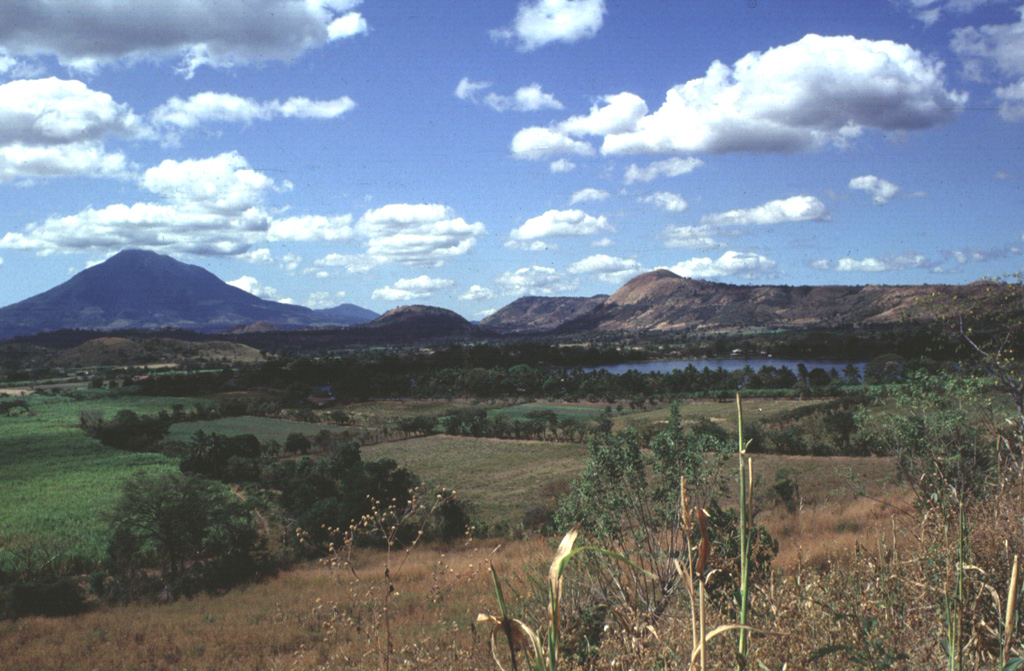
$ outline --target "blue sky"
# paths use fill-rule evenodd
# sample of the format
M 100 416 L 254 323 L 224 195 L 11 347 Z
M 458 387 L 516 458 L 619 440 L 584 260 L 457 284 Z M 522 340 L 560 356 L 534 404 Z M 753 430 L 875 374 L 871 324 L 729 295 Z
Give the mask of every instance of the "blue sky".
M 0 306 L 32 296 L 126 247 L 148 248 L 200 266 L 262 297 L 322 308 L 349 301 L 379 311 L 410 303 L 440 304 L 475 320 L 522 295 L 590 295 L 610 292 L 638 273 L 663 266 L 683 275 L 733 283 L 858 284 L 962 283 L 1021 270 L 1024 244 L 1024 4 L 1001 0 L 701 1 L 529 0 L 518 2 L 336 0 L 4 1 L 0 16 Z

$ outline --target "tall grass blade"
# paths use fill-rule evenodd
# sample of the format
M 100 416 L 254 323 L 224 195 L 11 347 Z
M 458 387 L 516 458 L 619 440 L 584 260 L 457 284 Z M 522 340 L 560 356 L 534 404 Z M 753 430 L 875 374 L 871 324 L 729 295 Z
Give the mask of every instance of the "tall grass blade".
M 739 524 L 740 582 L 738 669 L 746 668 L 747 640 L 748 592 L 749 558 L 749 543 L 747 526 L 748 508 L 748 497 L 747 486 L 750 476 L 747 471 L 747 463 L 744 458 L 746 453 L 746 445 L 743 439 L 743 426 L 741 394 L 737 393 L 736 398 L 738 421 L 739 498 Z
M 1007 657 L 1009 653 L 1013 635 L 1015 628 L 1016 602 L 1018 587 L 1019 555 L 1015 555 L 1011 572 L 1011 577 L 1008 592 L 1004 625 L 1003 642 L 1001 652 L 1002 661 L 1005 667 Z M 1018 658 L 1018 666 L 1020 661 Z

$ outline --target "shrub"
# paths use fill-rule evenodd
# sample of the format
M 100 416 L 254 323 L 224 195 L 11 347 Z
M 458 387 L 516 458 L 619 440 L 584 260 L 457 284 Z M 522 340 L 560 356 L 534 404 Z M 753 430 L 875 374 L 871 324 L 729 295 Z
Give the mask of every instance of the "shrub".
M 306 454 L 312 449 L 312 443 L 304 434 L 298 433 L 292 433 L 287 436 L 284 446 L 284 451 L 294 454 Z
M 427 529 L 429 537 L 447 543 L 465 536 L 471 524 L 469 507 L 466 502 L 458 499 L 452 493 L 442 490 L 436 494 L 438 502 L 430 523 Z
M 8 611 L 14 618 L 34 615 L 53 616 L 65 616 L 74 615 L 84 612 L 87 608 L 84 594 L 76 581 L 68 577 L 63 577 L 52 581 L 20 582 L 12 585 L 9 598 Z

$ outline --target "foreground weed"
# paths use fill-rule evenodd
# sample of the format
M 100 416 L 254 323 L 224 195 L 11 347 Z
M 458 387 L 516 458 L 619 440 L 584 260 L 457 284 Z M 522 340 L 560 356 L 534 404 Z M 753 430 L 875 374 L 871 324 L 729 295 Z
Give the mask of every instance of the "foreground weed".
M 362 545 L 377 545 L 384 550 L 383 570 L 380 575 L 367 581 L 369 586 L 362 601 L 372 609 L 372 620 L 370 634 L 380 670 L 390 671 L 395 656 L 394 599 L 399 595 L 395 581 L 414 549 L 420 543 L 439 510 L 455 500 L 455 491 L 443 490 L 429 498 L 420 488 L 409 490 L 409 499 L 404 503 L 397 500 L 386 503 L 370 498 L 370 512 L 351 524 L 347 530 L 331 529 L 332 535 L 341 539 L 328 545 L 326 563 L 333 569 L 345 569 L 359 582 L 363 581 L 353 560 L 354 551 Z
M 494 625 L 490 634 L 489 643 L 493 659 L 500 670 L 505 671 L 497 651 L 498 634 L 503 634 L 508 645 L 511 670 L 519 670 L 517 655 L 521 650 L 529 668 L 535 671 L 558 671 L 560 660 L 561 606 L 563 587 L 563 574 L 569 561 L 580 552 L 592 552 L 612 558 L 637 570 L 645 571 L 623 555 L 593 546 L 574 547 L 580 528 L 578 523 L 563 538 L 556 551 L 548 572 L 548 585 L 547 629 L 543 638 L 532 628 L 523 621 L 510 616 L 504 597 L 501 582 L 492 563 L 491 570 L 500 616 L 481 614 L 477 616 L 477 622 Z

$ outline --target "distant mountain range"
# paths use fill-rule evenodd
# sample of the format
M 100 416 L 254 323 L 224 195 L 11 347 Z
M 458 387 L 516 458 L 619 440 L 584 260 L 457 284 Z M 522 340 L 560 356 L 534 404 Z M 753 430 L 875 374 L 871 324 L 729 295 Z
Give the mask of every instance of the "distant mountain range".
M 317 310 L 265 300 L 227 284 L 205 269 L 151 251 L 125 250 L 105 261 L 79 273 L 66 282 L 48 291 L 0 309 L 0 339 L 64 329 L 114 330 L 176 328 L 208 333 L 222 331 L 242 325 L 263 322 L 277 328 L 297 328 L 350 325 L 371 321 L 377 314 L 354 305 L 342 305 L 325 310 Z
M 728 331 L 754 327 L 770 328 L 855 327 L 929 321 L 933 318 L 929 310 L 940 297 L 974 298 L 995 305 L 999 292 L 992 288 L 1005 286 L 992 282 L 976 282 L 962 286 L 938 285 L 888 286 L 764 286 L 736 285 L 684 278 L 670 271 L 661 269 L 639 275 L 628 282 L 612 295 L 587 298 L 526 297 L 509 304 L 481 321 L 481 326 L 503 333 L 553 332 L 557 333 L 616 332 Z
M 260 334 L 288 330 L 346 326 L 344 333 L 305 334 L 301 337 L 319 342 L 410 342 L 419 339 L 472 338 L 499 334 L 728 331 L 751 328 L 855 327 L 930 321 L 929 304 L 944 296 L 989 301 L 996 306 L 1002 284 L 978 281 L 967 285 L 863 286 L 751 286 L 687 279 L 663 269 L 636 276 L 613 294 L 588 297 L 522 297 L 474 325 L 450 310 L 422 305 L 397 308 L 382 315 L 348 303 L 322 311 L 264 300 L 227 284 L 208 271 L 153 252 L 128 249 L 80 273 L 49 291 L 0 309 L 0 339 L 66 329 L 100 330 L 181 329 L 204 333 Z

